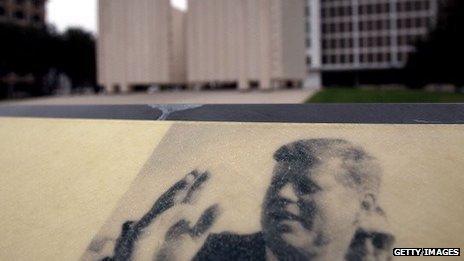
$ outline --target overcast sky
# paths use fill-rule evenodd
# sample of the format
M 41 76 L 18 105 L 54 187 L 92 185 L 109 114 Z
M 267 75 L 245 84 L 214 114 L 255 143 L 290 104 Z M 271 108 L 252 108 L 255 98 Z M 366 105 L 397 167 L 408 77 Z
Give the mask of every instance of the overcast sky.
M 97 0 L 49 0 L 48 7 L 48 22 L 55 25 L 60 31 L 64 30 L 68 27 L 73 26 L 78 26 L 93 32 L 97 32 Z M 174 5 L 182 9 L 186 9 L 186 0 L 171 0 Z

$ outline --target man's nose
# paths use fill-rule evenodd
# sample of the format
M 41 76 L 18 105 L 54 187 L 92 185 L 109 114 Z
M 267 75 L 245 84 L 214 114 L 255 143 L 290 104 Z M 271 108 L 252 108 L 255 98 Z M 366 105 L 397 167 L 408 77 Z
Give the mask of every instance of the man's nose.
M 279 195 L 280 198 L 283 198 L 289 201 L 289 203 L 287 203 L 284 210 L 295 215 L 299 215 L 300 213 L 299 208 L 297 203 L 298 201 L 298 197 L 295 192 L 292 185 L 291 184 L 287 184 L 280 190 Z
M 284 198 L 294 203 L 298 202 L 298 197 L 294 190 L 292 185 L 288 183 L 279 191 L 279 197 Z

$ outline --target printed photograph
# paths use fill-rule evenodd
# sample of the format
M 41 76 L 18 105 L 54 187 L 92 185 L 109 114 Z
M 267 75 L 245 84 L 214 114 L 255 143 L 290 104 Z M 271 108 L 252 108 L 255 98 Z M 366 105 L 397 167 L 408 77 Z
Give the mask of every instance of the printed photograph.
M 435 164 L 429 170 L 432 175 L 453 175 L 444 168 L 442 174 L 434 172 L 443 164 L 412 159 L 422 155 L 408 155 L 400 153 L 416 148 L 425 135 L 413 137 L 402 136 L 392 128 L 387 128 L 380 139 L 374 128 L 345 128 L 341 125 L 329 127 L 324 125 L 218 124 L 174 124 L 154 152 L 109 219 L 92 241 L 81 260 L 391 260 L 393 247 L 419 241 L 413 238 L 410 233 L 415 227 L 430 224 L 440 211 L 441 196 L 415 194 L 416 187 L 407 184 L 410 179 L 418 186 L 433 187 L 428 173 L 424 164 Z M 430 218 L 411 220 L 422 211 L 408 213 L 408 194 L 412 202 L 429 201 Z M 436 232 L 425 229 L 415 235 L 424 239 Z M 441 242 L 460 243 L 453 236 Z M 451 202 L 456 198 L 445 194 L 441 195 Z M 429 149 L 436 146 L 433 141 L 426 145 Z M 462 170 L 462 160 L 454 165 Z M 435 150 L 437 157 L 448 157 Z M 423 209 L 424 204 L 409 207 Z M 462 217 L 462 210 L 453 215 Z

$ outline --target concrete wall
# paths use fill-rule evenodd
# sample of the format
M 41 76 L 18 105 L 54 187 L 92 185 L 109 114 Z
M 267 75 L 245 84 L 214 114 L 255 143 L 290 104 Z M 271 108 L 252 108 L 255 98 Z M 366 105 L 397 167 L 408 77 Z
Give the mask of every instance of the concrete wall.
M 98 53 L 98 81 L 109 91 L 113 91 L 117 85 L 122 91 L 130 91 L 131 87 L 138 85 L 163 84 L 172 84 L 185 83 L 185 70 L 183 38 L 184 23 L 183 18 L 183 13 L 172 8 L 169 0 L 99 0 L 99 30 Z
M 190 0 L 187 18 L 187 50 L 188 64 L 187 68 L 188 82 L 192 84 L 199 83 L 216 82 L 220 83 L 237 82 L 241 90 L 249 88 L 251 82 L 258 81 L 261 89 L 269 89 L 288 80 L 300 82 L 305 78 L 304 13 L 304 0 Z

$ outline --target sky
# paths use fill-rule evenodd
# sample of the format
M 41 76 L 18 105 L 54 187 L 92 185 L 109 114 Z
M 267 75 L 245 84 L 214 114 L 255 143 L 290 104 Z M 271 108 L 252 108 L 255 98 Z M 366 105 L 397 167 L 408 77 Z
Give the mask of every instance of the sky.
M 69 27 L 75 27 L 77 26 L 97 34 L 97 0 L 49 0 L 48 7 L 48 22 L 55 25 L 58 30 L 62 31 Z M 173 5 L 184 10 L 186 9 L 186 0 L 171 0 Z

